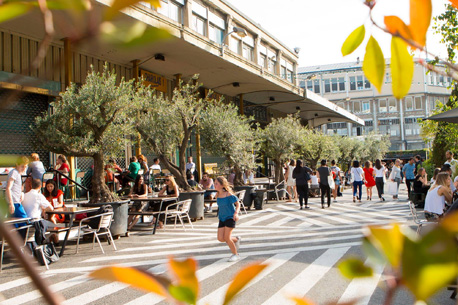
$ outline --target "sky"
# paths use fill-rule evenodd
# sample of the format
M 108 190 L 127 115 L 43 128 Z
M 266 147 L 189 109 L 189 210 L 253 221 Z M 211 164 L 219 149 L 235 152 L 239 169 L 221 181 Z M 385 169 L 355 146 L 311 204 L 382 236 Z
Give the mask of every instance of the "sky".
M 373 27 L 368 19 L 368 8 L 363 4 L 363 0 L 226 0 L 242 12 L 291 49 L 298 47 L 302 49 L 299 55 L 299 67 L 357 61 L 357 56 L 363 61 L 365 45 L 371 33 L 378 40 L 386 58 L 390 57 L 390 36 Z M 379 0 L 373 12 L 376 22 L 383 26 L 383 15 L 396 15 L 409 24 L 409 0 Z M 366 24 L 366 40 L 355 52 L 345 57 L 341 56 L 341 46 L 349 34 L 362 24 Z M 427 45 L 427 50 L 439 56 L 446 57 L 445 47 L 439 43 L 441 37 L 430 28 L 428 32 Z M 446 0 L 433 0 L 433 17 L 445 11 Z

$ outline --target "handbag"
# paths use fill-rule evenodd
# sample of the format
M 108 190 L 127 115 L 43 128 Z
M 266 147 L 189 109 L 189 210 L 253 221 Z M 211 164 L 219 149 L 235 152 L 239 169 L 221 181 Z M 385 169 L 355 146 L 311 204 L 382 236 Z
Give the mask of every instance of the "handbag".
M 398 192 L 397 187 L 397 182 L 389 181 L 387 183 L 387 193 L 390 195 L 396 196 Z
M 44 259 L 46 261 L 48 265 L 59 260 L 59 257 L 53 243 L 51 242 L 49 243 L 45 244 L 41 247 L 43 247 L 43 251 L 44 257 L 43 256 L 39 250 L 35 250 L 35 253 L 37 260 L 41 265 L 45 265 Z
M 328 176 L 327 178 L 328 180 L 328 184 L 331 189 L 334 189 L 335 187 L 335 183 L 332 176 Z

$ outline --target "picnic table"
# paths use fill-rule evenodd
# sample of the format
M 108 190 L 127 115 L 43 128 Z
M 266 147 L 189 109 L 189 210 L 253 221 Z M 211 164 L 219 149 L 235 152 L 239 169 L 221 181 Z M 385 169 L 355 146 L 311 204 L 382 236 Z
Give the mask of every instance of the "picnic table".
M 164 202 L 176 202 L 178 199 L 178 197 L 158 197 L 151 195 L 146 196 L 148 197 L 138 198 L 129 198 L 125 197 L 124 199 L 129 199 L 132 203 L 139 202 L 147 202 L 147 205 L 143 208 L 141 209 L 144 211 L 131 211 L 128 213 L 129 215 L 144 216 L 150 216 L 157 215 L 155 220 L 154 227 L 152 234 L 155 235 L 156 231 L 158 225 L 159 219 L 158 215 L 162 213 L 163 213 L 162 208 Z M 154 205 L 159 205 L 159 211 L 147 211 L 149 207 L 151 207 Z
M 63 208 L 59 208 L 52 211 L 47 211 L 45 212 L 49 215 L 57 214 L 64 215 L 68 216 L 69 221 L 68 228 L 66 231 L 66 233 L 61 249 L 59 256 L 63 256 L 70 232 L 74 222 L 76 215 L 97 211 L 100 208 L 96 207 L 65 207 Z

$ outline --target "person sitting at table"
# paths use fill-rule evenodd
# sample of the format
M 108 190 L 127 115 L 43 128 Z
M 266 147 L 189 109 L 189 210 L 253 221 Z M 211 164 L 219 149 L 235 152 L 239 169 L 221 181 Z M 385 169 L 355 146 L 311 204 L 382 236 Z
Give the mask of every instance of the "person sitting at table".
M 204 200 L 207 199 L 213 200 L 215 197 L 216 192 L 214 186 L 214 182 L 212 178 L 210 178 L 208 172 L 204 172 L 202 176 L 202 178 L 199 183 L 202 187 L 204 191 L 205 189 L 206 191 L 204 195 Z M 208 212 L 212 212 L 212 202 L 210 202 L 209 205 Z M 214 190 L 214 191 L 212 191 L 210 190 Z
M 417 176 L 415 177 L 414 184 L 414 193 L 422 193 L 426 195 L 427 194 L 430 187 L 429 182 L 427 179 L 427 174 L 424 168 L 419 168 L 417 171 Z
M 179 195 L 179 189 L 173 176 L 167 176 L 164 181 L 165 185 L 159 192 L 158 196 L 161 197 L 178 197 Z
M 310 185 L 309 192 L 312 197 L 315 197 L 319 195 L 319 185 L 318 178 L 316 172 L 317 171 L 313 171 L 311 175 L 311 181 Z
M 245 184 L 253 185 L 255 183 L 254 179 L 254 175 L 252 170 L 251 169 L 247 169 L 243 174 L 243 179 Z
M 32 179 L 32 189 L 24 195 L 24 198 L 22 202 L 23 207 L 26 212 L 28 217 L 33 219 L 35 221 L 39 221 L 43 223 L 41 227 L 43 231 L 41 234 L 45 234 L 47 227 L 54 224 L 42 218 L 43 214 L 46 218 L 46 211 L 53 211 L 54 209 L 50 203 L 41 192 L 42 183 L 41 179 Z M 56 245 L 59 241 L 58 236 L 55 234 L 51 234 L 48 239 L 53 241 Z
M 189 170 L 187 173 L 187 183 L 192 187 L 196 187 L 198 185 L 194 178 L 194 176 Z
M 55 170 L 63 174 L 68 175 L 70 170 L 66 157 L 63 155 L 59 155 L 56 163 Z M 60 181 L 59 182 L 61 186 L 66 186 L 68 182 L 68 179 L 58 174 L 54 177 L 55 182 L 56 180 L 57 182 L 57 177 L 60 177 Z
M 26 173 L 28 177 L 26 180 L 25 185 L 25 192 L 29 192 L 32 188 L 32 181 L 33 179 L 37 179 L 41 180 L 43 176 L 43 175 L 46 171 L 42 162 L 40 161 L 39 156 L 37 153 L 33 153 L 32 152 L 31 157 L 32 162 L 28 164 L 28 167 Z
M 134 156 L 133 155 L 130 159 L 131 164 L 130 162 L 129 169 L 124 173 L 123 174 L 123 187 L 126 187 L 127 184 L 136 180 L 138 172 L 139 171 L 141 167 L 139 163 L 137 162 L 137 158 Z
M 446 202 L 451 203 L 452 201 L 452 192 L 450 188 L 451 176 L 446 172 L 442 172 L 437 175 L 436 180 L 434 184 L 428 192 L 425 201 L 424 213 L 427 221 L 437 222 L 443 217 L 445 208 L 446 206 Z
M 136 179 L 135 184 L 132 188 L 130 194 L 127 196 L 130 198 L 147 198 L 148 194 L 148 187 L 144 182 L 144 177 L 141 175 L 137 175 Z M 138 201 L 136 201 L 130 210 L 138 212 L 143 210 L 146 205 L 146 202 Z M 137 215 L 130 215 L 128 219 L 128 228 L 129 230 L 138 222 L 139 216 Z
M 53 207 L 55 209 L 61 208 L 65 207 L 63 199 L 63 192 L 59 189 L 57 188 L 57 184 L 54 180 L 50 179 L 51 180 L 47 180 L 45 185 L 44 194 L 43 194 Z M 49 220 L 55 224 L 58 223 L 63 223 L 65 220 L 65 215 L 58 214 L 54 214 Z
M 105 167 L 106 174 L 105 177 L 105 183 L 112 182 L 116 185 L 114 186 L 119 186 L 121 182 L 119 178 L 117 177 L 116 177 L 115 173 L 122 174 L 122 170 L 120 166 L 116 163 L 115 159 L 110 159 L 108 163 Z M 117 190 L 117 187 L 114 187 L 115 190 Z

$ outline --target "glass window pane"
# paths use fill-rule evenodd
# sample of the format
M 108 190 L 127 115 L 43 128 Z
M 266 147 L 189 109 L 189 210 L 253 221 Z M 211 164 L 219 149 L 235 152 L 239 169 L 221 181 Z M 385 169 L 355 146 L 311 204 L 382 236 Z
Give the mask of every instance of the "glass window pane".
M 307 89 L 311 91 L 313 91 L 313 81 L 307 81 Z
M 387 112 L 387 100 L 385 99 L 380 99 L 379 102 L 379 112 Z
M 368 102 L 363 102 L 362 104 L 362 108 L 361 112 L 364 113 L 370 113 L 370 103 Z
M 258 62 L 259 60 L 258 64 L 263 67 L 266 68 L 266 56 L 261 54 L 260 55 L 258 58 Z
M 345 91 L 345 79 L 344 77 L 340 77 L 339 80 L 339 91 Z
M 281 77 L 281 78 L 286 79 L 286 67 L 282 66 L 281 69 L 281 73 L 280 71 Z
M 396 112 L 397 110 L 397 106 L 396 99 L 394 98 L 390 98 L 389 101 L 389 112 Z
M 421 97 L 415 97 L 415 108 L 416 110 L 420 110 L 423 109 L 422 105 L 422 101 Z
M 363 78 L 365 79 L 365 89 L 370 89 L 371 87 L 371 85 L 368 79 L 367 78 Z
M 238 54 L 239 52 L 240 40 L 237 39 L 233 37 L 230 37 L 230 50 L 233 51 L 233 52 Z
M 170 3 L 169 8 L 169 17 L 173 20 L 177 22 L 181 23 L 181 6 L 180 6 L 176 4 Z
M 406 106 L 406 110 L 411 111 L 409 110 L 413 110 L 413 104 L 412 97 L 406 97 L 405 100 Z
M 361 106 L 360 102 L 354 102 L 353 104 L 354 108 L 354 112 L 357 113 L 361 113 Z
M 337 78 L 333 78 L 331 79 L 332 87 L 332 92 L 337 92 L 338 90 L 337 91 L 338 87 Z
M 327 80 L 324 80 L 324 86 L 325 88 L 324 92 L 327 93 L 331 92 L 330 84 L 330 80 L 329 79 L 325 79 Z
M 363 88 L 363 76 L 358 76 L 357 79 L 357 86 L 358 90 L 362 90 Z
M 320 93 L 320 81 L 316 79 L 315 81 L 314 79 L 314 92 L 316 93 Z
M 356 90 L 356 78 L 354 77 L 350 77 L 350 90 Z

